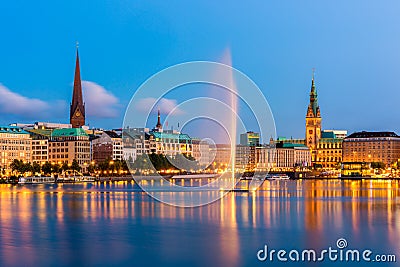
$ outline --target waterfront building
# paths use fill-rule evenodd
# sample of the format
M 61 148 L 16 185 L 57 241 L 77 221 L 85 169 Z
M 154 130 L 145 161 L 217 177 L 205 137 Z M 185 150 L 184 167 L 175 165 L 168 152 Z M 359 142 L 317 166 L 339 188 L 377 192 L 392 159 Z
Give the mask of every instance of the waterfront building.
M 46 162 L 49 161 L 49 155 L 48 151 L 49 149 L 49 143 L 48 139 L 32 139 L 32 162 L 38 163 L 38 164 L 42 165 Z
M 255 154 L 255 165 L 257 170 L 262 172 L 266 172 L 271 170 L 272 168 L 276 167 L 276 163 L 275 158 L 276 160 L 275 145 L 273 144 L 269 145 L 265 145 L 256 147 Z
M 54 129 L 51 133 L 51 138 L 49 144 L 49 161 L 60 164 L 64 163 L 71 164 L 75 158 L 78 163 L 84 172 L 89 165 L 91 156 L 90 151 L 90 143 L 88 134 L 81 128 L 72 128 L 70 129 Z
M 252 131 L 247 132 L 240 135 L 240 144 L 236 148 L 236 163 L 237 167 L 242 168 L 246 171 L 250 172 L 255 170 L 256 165 L 256 147 L 260 146 L 260 134 Z
M 11 171 L 10 165 L 15 159 L 24 161 L 25 162 L 31 162 L 31 150 L 32 140 L 28 132 L 27 132 L 21 128 L 13 126 L 0 126 L 0 158 L 1 168 L 7 172 Z
M 98 138 L 94 138 L 91 142 L 92 152 L 92 160 L 98 162 L 105 161 L 106 159 L 119 160 L 123 160 L 124 158 L 123 151 L 122 136 L 113 131 L 104 131 Z
M 141 155 L 146 154 L 156 153 L 156 143 L 154 139 L 154 136 L 150 134 L 149 128 L 127 128 L 123 130 L 123 153 L 126 154 L 126 159 L 131 158 L 134 162 L 136 159 L 136 157 Z
M 296 167 L 307 167 L 311 165 L 311 151 L 308 147 L 303 144 L 285 143 L 277 143 L 275 149 L 275 162 L 274 167 L 280 170 L 292 170 Z
M 321 132 L 321 137 L 318 143 L 317 152 L 317 156 L 314 162 L 316 166 L 327 170 L 330 169 L 340 169 L 340 162 L 342 162 L 342 148 L 343 138 L 338 138 L 334 131 L 325 131 L 325 130 Z M 347 131 L 341 131 L 339 136 L 343 137 L 343 132 L 346 132 L 347 136 Z
M 211 156 L 210 149 L 210 145 L 205 141 L 201 140 L 197 138 L 192 138 L 192 142 L 193 156 L 198 162 L 200 166 L 205 167 L 206 167 L 212 163 L 213 159 Z
M 224 169 L 228 167 L 229 164 L 230 166 L 232 155 L 232 149 L 236 149 L 235 148 L 231 148 L 231 144 L 216 144 L 216 145 L 210 148 L 210 154 L 215 155 L 213 161 L 213 166 L 217 168 Z
M 91 156 L 92 154 L 91 160 L 97 162 L 97 163 L 112 159 L 113 146 L 112 143 L 105 143 L 93 142 L 98 139 L 94 139 L 91 143 Z
M 82 89 L 80 73 L 80 68 L 78 48 L 77 46 L 76 55 L 76 61 L 74 81 L 73 90 L 72 101 L 70 107 L 70 124 L 71 124 L 73 128 L 79 128 L 85 125 L 85 107 L 82 93 Z
M 293 171 L 294 168 L 301 167 L 299 168 L 311 166 L 311 158 L 310 149 L 303 144 L 283 142 L 279 142 L 272 145 L 265 145 L 254 147 L 255 151 L 254 152 L 254 161 L 252 161 L 251 157 L 247 156 L 247 165 L 254 168 L 245 169 L 248 171 Z M 252 155 L 253 153 L 250 149 L 252 147 L 248 147 L 247 155 Z M 237 153 L 238 157 L 239 157 L 245 153 Z M 245 163 L 245 161 L 241 161 Z
M 125 147 L 133 149 L 136 149 L 136 155 L 156 153 L 170 156 L 174 156 L 178 154 L 184 154 L 193 156 L 193 150 L 192 139 L 189 135 L 180 133 L 179 131 L 173 130 L 164 130 L 161 123 L 160 110 L 158 110 L 157 123 L 151 132 L 148 128 L 130 128 L 124 129 L 124 138 L 123 142 Z
M 156 146 L 156 153 L 165 155 L 174 156 L 177 154 L 184 154 L 193 156 L 192 140 L 189 135 L 180 133 L 175 131 L 151 131 L 149 134 L 153 136 Z
M 49 161 L 49 140 L 51 136 L 52 129 L 48 129 L 26 128 L 25 130 L 29 133 L 32 140 L 32 162 L 35 162 L 41 164 L 41 165 L 48 161 Z
M 400 136 L 393 132 L 371 132 L 364 131 L 360 132 L 356 132 L 346 137 L 343 141 L 343 162 L 383 162 L 388 168 L 393 163 L 398 161 L 400 158 Z
M 49 145 L 51 138 L 52 133 L 54 129 L 47 129 L 43 127 L 39 128 L 33 128 L 29 129 L 27 128 L 26 130 L 30 135 L 32 139 L 32 162 L 34 162 L 38 163 L 42 165 L 46 162 L 50 161 L 49 152 Z
M 241 134 L 240 135 L 240 145 L 247 146 L 259 146 L 260 144 L 260 134 L 252 131 L 248 131 L 248 132 Z
M 246 145 L 238 145 L 236 146 L 235 157 L 235 168 L 243 171 L 250 172 L 254 171 L 256 164 L 255 166 L 256 161 L 255 156 L 256 158 L 256 152 L 255 154 L 256 148 L 253 144 L 252 146 Z

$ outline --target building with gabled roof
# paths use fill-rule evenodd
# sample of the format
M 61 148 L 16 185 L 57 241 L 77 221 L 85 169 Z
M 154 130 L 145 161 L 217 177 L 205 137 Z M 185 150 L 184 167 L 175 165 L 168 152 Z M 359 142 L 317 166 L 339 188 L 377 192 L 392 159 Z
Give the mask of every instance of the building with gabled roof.
M 105 131 L 97 138 L 93 139 L 91 144 L 92 148 L 92 159 L 96 162 L 100 162 L 104 161 L 108 159 L 117 160 L 123 160 L 124 158 L 123 147 L 122 136 L 113 131 Z
M 27 162 L 31 162 L 31 144 L 32 140 L 28 132 L 27 132 L 21 128 L 14 126 L 0 126 L 0 163 L 1 171 L 8 173 L 11 172 L 10 165 L 15 159 L 20 160 Z

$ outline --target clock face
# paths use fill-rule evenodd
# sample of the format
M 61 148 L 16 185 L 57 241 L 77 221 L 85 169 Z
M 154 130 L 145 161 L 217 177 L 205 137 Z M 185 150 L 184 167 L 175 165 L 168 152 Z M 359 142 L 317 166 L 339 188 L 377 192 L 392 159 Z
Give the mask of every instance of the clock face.
M 80 117 L 81 115 L 81 114 L 78 110 L 75 114 L 76 117 Z

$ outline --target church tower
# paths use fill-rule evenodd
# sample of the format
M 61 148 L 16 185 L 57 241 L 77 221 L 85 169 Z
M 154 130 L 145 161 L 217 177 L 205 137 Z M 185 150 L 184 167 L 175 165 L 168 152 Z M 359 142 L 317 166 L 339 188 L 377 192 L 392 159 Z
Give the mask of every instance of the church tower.
M 320 109 L 318 103 L 317 92 L 315 86 L 314 77 L 314 73 L 313 73 L 311 89 L 310 96 L 310 102 L 308 106 L 306 117 L 306 133 L 305 137 L 306 145 L 310 148 L 311 152 L 312 162 L 315 162 L 317 158 L 318 143 L 321 137 L 321 118 Z
M 161 121 L 160 113 L 160 109 L 158 109 L 158 112 L 157 123 L 154 129 L 156 131 L 161 132 L 163 131 Z
M 85 106 L 83 101 L 81 81 L 80 74 L 80 69 L 79 58 L 78 47 L 77 45 L 76 56 L 75 76 L 74 78 L 73 93 L 72 100 L 70 108 L 70 125 L 71 123 L 73 128 L 79 128 L 85 125 Z

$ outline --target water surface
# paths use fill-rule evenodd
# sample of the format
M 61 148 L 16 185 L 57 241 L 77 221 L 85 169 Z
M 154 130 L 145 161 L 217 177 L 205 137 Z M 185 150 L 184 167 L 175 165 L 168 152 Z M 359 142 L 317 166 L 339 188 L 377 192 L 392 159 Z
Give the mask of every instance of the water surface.
M 151 198 L 131 182 L 87 184 L 27 185 L 22 186 L 0 185 L 0 266 L 200 266 L 342 266 L 365 266 L 365 263 L 343 263 L 325 261 L 321 263 L 300 262 L 259 262 L 255 254 L 266 244 L 273 249 L 310 249 L 321 250 L 330 246 L 334 247 L 338 238 L 345 238 L 351 248 L 370 249 L 376 253 L 397 254 L 400 261 L 400 190 L 398 181 L 291 180 L 287 181 L 266 181 L 257 192 L 235 192 L 212 204 L 195 208 L 178 208 L 163 204 Z M 385 263 L 368 263 L 375 266 L 398 266 Z

